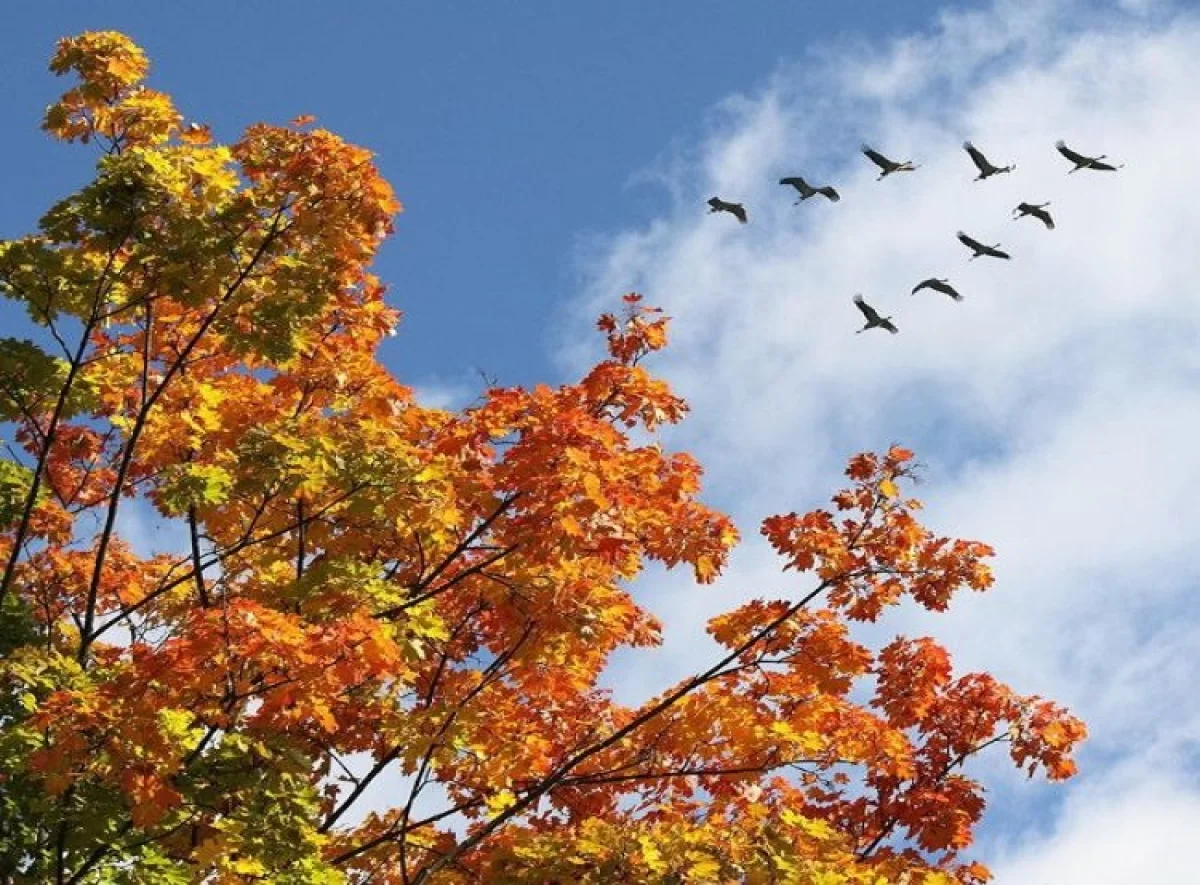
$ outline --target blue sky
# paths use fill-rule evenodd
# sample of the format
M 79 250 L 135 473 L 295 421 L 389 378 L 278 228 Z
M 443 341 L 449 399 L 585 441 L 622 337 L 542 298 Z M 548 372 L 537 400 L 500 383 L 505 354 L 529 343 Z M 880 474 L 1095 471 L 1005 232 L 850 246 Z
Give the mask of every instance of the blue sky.
M 36 128 L 43 110 L 62 88 L 45 67 L 56 38 L 88 29 L 122 29 L 145 47 L 152 61 L 152 84 L 173 94 L 187 117 L 211 123 L 218 137 L 232 140 L 246 123 L 313 113 L 323 125 L 372 150 L 408 208 L 378 264 L 407 320 L 403 332 L 384 352 L 389 363 L 406 380 L 472 386 L 479 368 L 507 383 L 528 383 L 555 377 L 550 336 L 560 307 L 577 286 L 574 255 L 588 234 L 646 221 L 662 210 L 667 198 L 661 187 L 630 182 L 665 151 L 701 137 L 711 107 L 727 95 L 752 89 L 783 63 L 828 40 L 896 33 L 921 23 L 935 6 L 929 2 L 679 2 L 355 3 L 336 6 L 309 0 L 285 5 L 260 2 L 186 4 L 61 2 L 11 4 L 0 32 L 0 119 L 7 121 L 0 155 L 5 197 L 0 203 L 0 235 L 23 233 L 51 201 L 88 173 L 92 151 L 55 146 Z
M 961 670 L 987 669 L 1018 688 L 1067 702 L 1092 728 L 1080 777 L 1051 794 L 1008 770 L 1000 757 L 982 764 L 993 807 L 980 849 L 1001 884 L 1194 880 L 1184 845 L 1200 827 L 1200 618 L 1195 601 L 1200 474 L 1200 251 L 1195 248 L 1200 170 L 1191 154 L 1200 142 L 1200 20 L 1195 3 L 1166 0 L 1002 0 L 950 5 L 859 0 L 853 3 L 352 4 L 334 20 L 330 3 L 246 4 L 68 3 L 10 9 L 0 40 L 3 193 L 0 236 L 16 235 L 89 172 L 90 151 L 51 145 L 35 125 L 60 86 L 44 69 L 55 38 L 87 28 L 121 28 L 144 45 L 154 61 L 153 84 L 174 94 L 184 112 L 231 139 L 247 122 L 306 114 L 372 150 L 408 208 L 378 264 L 407 320 L 384 354 L 404 382 L 469 400 L 477 367 L 509 384 L 562 379 L 597 355 L 591 320 L 631 288 L 674 315 L 673 345 L 655 365 L 693 404 L 692 416 L 668 438 L 706 463 L 712 502 L 734 514 L 747 538 L 718 586 L 698 589 L 683 575 L 651 570 L 636 592 L 666 623 L 665 648 L 621 656 L 612 675 L 622 697 L 637 700 L 711 660 L 703 621 L 747 597 L 795 592 L 754 533 L 763 514 L 815 506 L 838 484 L 846 455 L 896 441 L 912 445 L 929 470 L 921 493 L 934 528 L 996 545 L 998 586 L 936 618 L 900 610 L 878 635 L 933 633 L 949 645 Z M 835 182 L 844 200 L 795 206 L 774 182 L 785 171 Z M 881 183 L 855 149 L 862 137 L 923 164 L 917 172 Z M 1127 162 L 1119 174 L 1067 175 L 1055 139 Z M 854 291 L 897 319 L 901 335 L 855 334 Z M 1017 172 L 980 184 L 959 145 L 967 137 Z M 956 229 L 1012 250 L 1012 262 L 967 262 Z M 705 214 L 702 201 L 713 192 L 747 201 L 751 224 Z M 1051 201 L 1057 230 L 1008 219 L 1019 200 Z M 908 289 L 927 276 L 948 276 L 967 297 L 962 303 Z

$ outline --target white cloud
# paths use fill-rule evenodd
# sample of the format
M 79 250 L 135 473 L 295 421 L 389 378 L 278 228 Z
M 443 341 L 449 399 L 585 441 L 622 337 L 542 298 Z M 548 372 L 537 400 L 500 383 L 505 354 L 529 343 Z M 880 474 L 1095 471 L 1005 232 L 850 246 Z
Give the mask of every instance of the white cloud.
M 999 549 L 997 589 L 962 599 L 948 617 L 899 612 L 889 629 L 932 632 L 948 641 L 962 666 L 989 669 L 1021 691 L 1038 691 L 1071 704 L 1093 729 L 1082 776 L 1068 787 L 1054 834 L 1002 858 L 1011 881 L 1129 881 L 1110 871 L 1134 869 L 1170 881 L 1164 833 L 1179 841 L 1172 814 L 1197 819 L 1200 718 L 1200 606 L 1191 601 L 1199 573 L 1191 555 L 1200 527 L 1200 250 L 1196 249 L 1200 166 L 1191 155 L 1200 141 L 1200 17 L 1153 2 L 1090 5 L 1070 0 L 1000 0 L 982 11 L 941 13 L 927 30 L 886 44 L 848 43 L 824 49 L 781 71 L 757 93 L 726 99 L 715 110 L 712 136 L 692 154 L 669 156 L 655 173 L 673 199 L 670 213 L 643 229 L 619 232 L 593 250 L 575 321 L 587 320 L 633 288 L 675 316 L 673 346 L 655 365 L 692 402 L 694 414 L 669 440 L 698 454 L 709 470 L 710 499 L 734 513 L 749 539 L 717 591 L 655 572 L 640 588 L 644 599 L 668 624 L 665 653 L 625 654 L 618 662 L 623 698 L 649 693 L 708 659 L 710 646 L 697 638 L 706 617 L 750 595 L 780 595 L 796 588 L 754 538 L 757 520 L 767 513 L 809 508 L 837 486 L 846 455 L 903 440 L 929 465 L 929 519 L 939 530 L 989 541 Z M 1148 771 L 1151 754 L 1169 752 L 1181 762 L 1173 788 L 1100 788 L 1114 769 Z M 796 205 L 775 179 L 798 173 L 836 185 L 844 200 Z M 1084 153 L 1106 153 L 1128 166 L 1116 173 L 1073 173 L 1052 146 L 1059 137 Z M 856 291 L 896 320 L 902 334 L 852 334 L 862 323 L 849 298 Z M 921 168 L 880 182 L 857 148 L 862 139 Z M 1000 776 L 992 807 L 1006 821 L 1036 795 L 1014 775 Z M 970 137 L 998 164 L 1017 162 L 1016 172 L 979 183 L 960 142 Z M 1011 250 L 1013 261 L 971 260 L 953 235 L 959 228 Z M 713 193 L 748 204 L 751 224 L 706 214 L 703 202 Z M 948 276 L 967 297 L 962 303 L 908 289 L 928 276 Z M 1051 203 L 1057 230 L 1009 214 L 1021 200 Z M 1137 819 L 1127 848 L 1103 833 Z M 1098 857 L 1109 879 L 1081 874 Z
M 999 857 L 993 868 L 998 885 L 1009 883 L 1052 883 L 1085 882 L 1091 885 L 1125 885 L 1130 882 L 1185 882 L 1194 880 L 1194 863 L 1186 849 L 1200 825 L 1200 797 L 1163 777 L 1139 771 L 1137 783 L 1121 777 L 1073 795 L 1050 833 L 1029 829 L 997 846 Z
M 415 385 L 413 391 L 415 400 L 425 407 L 451 410 L 463 408 L 470 404 L 488 382 L 481 375 L 473 386 L 462 380 L 450 380 L 436 377 L 424 379 Z

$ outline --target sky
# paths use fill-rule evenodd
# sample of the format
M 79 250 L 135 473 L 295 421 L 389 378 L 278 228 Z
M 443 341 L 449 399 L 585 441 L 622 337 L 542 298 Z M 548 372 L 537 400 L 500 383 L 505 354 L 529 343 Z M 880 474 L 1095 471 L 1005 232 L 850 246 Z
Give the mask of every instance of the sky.
M 837 3 L 766 0 L 752 7 L 713 0 L 645 3 L 629 0 L 587 4 L 535 0 L 503 4 L 477 0 L 449 4 L 296 0 L 281 15 L 279 4 L 256 0 L 184 4 L 134 0 L 118 3 L 60 2 L 9 4 L 0 34 L 0 115 L 4 122 L 4 199 L 0 200 L 0 237 L 23 233 L 52 201 L 86 179 L 93 156 L 88 149 L 55 146 L 36 128 L 45 107 L 63 88 L 45 67 L 57 38 L 87 29 L 118 29 L 137 39 L 151 57 L 153 85 L 172 94 L 188 119 L 211 123 L 218 139 L 233 139 L 251 121 L 284 122 L 302 113 L 372 151 L 407 208 L 377 265 L 406 317 L 404 336 L 392 343 L 385 357 L 407 381 L 447 395 L 477 389 L 481 372 L 507 383 L 530 383 L 555 377 L 554 322 L 580 285 L 576 257 L 582 241 L 621 226 L 648 221 L 663 211 L 662 189 L 638 176 L 660 153 L 703 136 L 714 101 L 769 78 L 777 66 L 815 41 L 853 35 L 901 33 L 913 16 L 936 8 L 929 0 L 900 4 L 876 0 L 857 0 L 850 16 Z
M 618 657 L 610 681 L 633 702 L 712 659 L 703 621 L 749 597 L 792 595 L 800 589 L 754 537 L 763 515 L 817 507 L 837 485 L 847 455 L 901 441 L 925 464 L 926 520 L 939 532 L 988 541 L 998 549 L 996 589 L 958 600 L 946 616 L 897 611 L 878 636 L 932 634 L 949 645 L 961 670 L 987 669 L 1017 688 L 1063 701 L 1090 724 L 1080 777 L 1050 789 L 987 759 L 974 771 L 989 783 L 989 816 L 977 850 L 1003 883 L 1186 881 L 1184 844 L 1200 826 L 1200 622 L 1194 550 L 1200 531 L 1200 252 L 1195 247 L 1200 168 L 1190 155 L 1200 143 L 1200 8 L 1166 0 L 991 0 L 979 3 L 660 2 L 652 4 L 349 4 L 335 21 L 327 4 L 212 3 L 192 8 L 155 3 L 26 5 L 10 11 L 0 42 L 3 185 L 0 236 L 16 235 L 88 173 L 88 152 L 52 146 L 35 125 L 60 85 L 43 70 L 55 38 L 92 27 L 126 30 L 151 53 L 154 86 L 173 93 L 184 113 L 231 139 L 246 122 L 306 114 L 374 151 L 407 208 L 377 265 L 406 321 L 383 355 L 402 380 L 451 405 L 472 399 L 482 371 L 504 383 L 570 380 L 600 353 L 590 322 L 632 289 L 674 316 L 672 346 L 652 366 L 692 402 L 692 417 L 667 437 L 707 465 L 708 500 L 734 515 L 747 538 L 721 583 L 698 589 L 682 574 L 648 573 L 636 593 L 666 624 L 665 648 Z M 789 173 L 836 185 L 844 199 L 797 205 L 775 182 Z M 1057 139 L 1126 164 L 1118 173 L 1073 173 L 1052 146 Z M 862 140 L 921 168 L 880 182 L 857 148 Z M 857 291 L 896 322 L 901 334 L 864 333 L 850 297 Z M 1013 173 L 978 183 L 960 143 L 968 137 Z M 956 230 L 1010 250 L 1013 260 L 969 259 Z M 1050 202 L 1056 229 L 1009 217 L 1018 201 Z M 712 193 L 747 204 L 750 224 L 704 211 Z M 928 276 L 949 277 L 965 300 L 909 289 Z

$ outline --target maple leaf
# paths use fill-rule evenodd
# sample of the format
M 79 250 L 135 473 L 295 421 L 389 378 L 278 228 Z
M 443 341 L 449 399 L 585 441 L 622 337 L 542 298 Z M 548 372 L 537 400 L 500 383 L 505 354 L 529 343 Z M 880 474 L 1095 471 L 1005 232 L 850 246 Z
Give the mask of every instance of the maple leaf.
M 194 146 L 200 146 L 208 144 L 212 141 L 212 134 L 209 126 L 193 122 L 189 124 L 180 131 L 179 138 L 187 144 Z

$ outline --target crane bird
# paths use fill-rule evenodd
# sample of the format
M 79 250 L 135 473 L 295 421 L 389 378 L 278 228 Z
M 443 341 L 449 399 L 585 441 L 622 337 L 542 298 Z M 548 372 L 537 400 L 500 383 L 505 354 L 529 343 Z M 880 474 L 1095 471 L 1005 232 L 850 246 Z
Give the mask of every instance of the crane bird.
M 814 187 L 808 184 L 803 177 L 794 176 L 779 179 L 779 184 L 792 186 L 799 194 L 798 204 L 818 194 L 825 196 L 830 202 L 836 202 L 840 200 L 840 194 L 831 186 Z
M 1004 259 L 1012 259 L 1009 254 L 999 249 L 1000 244 L 998 243 L 993 246 L 987 246 L 974 239 L 962 231 L 957 232 L 957 239 L 974 252 L 969 261 L 981 256 L 986 256 Z
M 1100 171 L 1115 171 L 1123 167 L 1124 163 L 1116 166 L 1103 162 L 1107 155 L 1100 155 L 1096 157 L 1089 157 L 1081 154 L 1069 148 L 1063 140 L 1058 140 L 1055 146 L 1059 153 L 1075 165 L 1068 174 L 1084 169 L 1090 169 Z
M 991 163 L 981 151 L 975 147 L 971 141 L 965 141 L 962 145 L 979 171 L 979 175 L 974 179 L 977 181 L 985 179 L 993 175 L 1012 172 L 1016 167 L 1015 163 L 1007 166 L 998 167 Z
M 865 302 L 861 294 L 856 294 L 852 299 L 868 322 L 856 333 L 860 333 L 872 328 L 883 328 L 896 335 L 899 330 L 892 322 L 890 317 L 881 317 L 875 309 Z
M 928 289 L 940 292 L 945 294 L 955 301 L 959 301 L 963 300 L 963 296 L 950 284 L 948 279 L 930 278 L 921 282 L 913 288 L 911 294 L 914 295 L 918 292 L 924 289 Z
M 719 212 L 723 211 L 732 214 L 743 224 L 747 223 L 748 219 L 747 212 L 742 204 L 723 201 L 718 197 L 712 197 L 707 201 L 710 208 L 710 213 Z
M 1048 202 L 1041 204 L 1032 204 L 1025 202 L 1021 202 L 1013 211 L 1013 220 L 1017 220 L 1023 217 L 1031 216 L 1041 221 L 1047 229 L 1055 229 L 1055 224 L 1050 214 L 1044 208 L 1051 204 Z
M 902 171 L 912 171 L 919 167 L 908 160 L 900 162 L 893 161 L 876 151 L 869 145 L 863 144 L 861 148 L 863 154 L 882 170 L 876 180 L 880 180 L 888 175 Z

